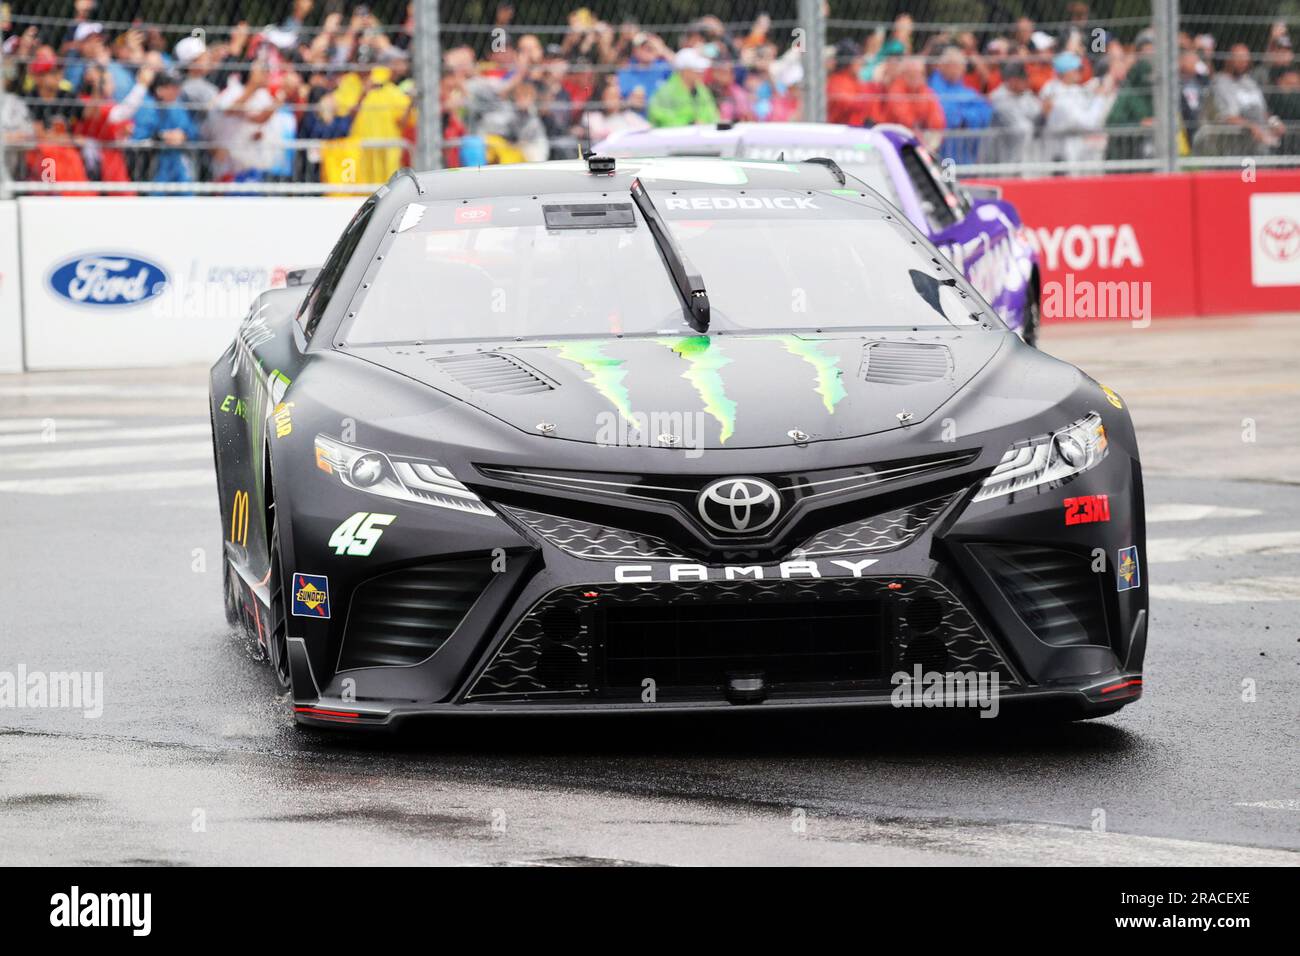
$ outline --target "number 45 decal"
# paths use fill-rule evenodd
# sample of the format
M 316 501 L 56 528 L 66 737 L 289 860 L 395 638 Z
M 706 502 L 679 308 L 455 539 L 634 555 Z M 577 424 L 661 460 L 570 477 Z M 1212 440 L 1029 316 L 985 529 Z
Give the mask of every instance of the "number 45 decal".
M 369 556 L 383 533 L 383 528 L 395 521 L 396 515 L 375 513 L 357 512 L 347 519 L 335 529 L 328 543 L 335 551 L 336 555 Z

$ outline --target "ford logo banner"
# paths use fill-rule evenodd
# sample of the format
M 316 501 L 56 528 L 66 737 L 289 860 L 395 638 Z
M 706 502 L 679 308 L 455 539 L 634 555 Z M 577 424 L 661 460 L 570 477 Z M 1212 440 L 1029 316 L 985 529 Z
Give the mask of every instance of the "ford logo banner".
M 162 294 L 168 284 L 168 275 L 164 269 L 153 262 L 125 254 L 105 253 L 80 255 L 59 265 L 49 274 L 49 285 L 54 293 L 76 304 L 91 306 L 128 306 L 137 305 Z

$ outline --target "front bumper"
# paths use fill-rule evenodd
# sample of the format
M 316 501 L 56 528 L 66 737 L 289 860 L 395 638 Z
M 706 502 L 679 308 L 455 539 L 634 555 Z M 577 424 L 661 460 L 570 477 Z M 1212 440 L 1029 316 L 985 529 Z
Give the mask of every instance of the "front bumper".
M 835 539 L 829 552 L 758 564 L 696 564 L 635 536 L 626 543 L 638 557 L 591 557 L 592 537 L 537 534 L 535 526 L 512 520 L 487 537 L 452 532 L 450 553 L 408 558 L 353 588 L 351 606 L 328 637 L 290 634 L 296 720 L 305 725 L 391 728 L 410 718 L 438 714 L 694 712 L 900 707 L 898 674 L 908 674 L 916 688 L 927 674 L 974 675 L 995 686 L 999 705 L 1046 704 L 1080 717 L 1107 714 L 1140 697 L 1146 625 L 1146 586 L 1119 591 L 1115 585 L 1119 552 L 1135 544 L 1143 550 L 1140 471 L 1134 460 L 1114 454 L 1100 466 L 1060 487 L 1015 500 L 970 504 L 974 489 L 946 495 L 940 508 L 926 495 L 923 524 L 893 541 L 867 536 Z M 366 586 L 442 562 L 494 563 L 460 612 L 458 622 L 431 657 L 401 666 L 357 666 L 356 647 L 348 647 Z M 1056 602 L 1030 607 L 986 555 L 993 547 L 1028 567 L 1048 554 L 1072 576 L 1040 580 Z M 1107 523 L 1063 529 L 1064 499 L 1105 492 L 1112 502 Z M 942 687 L 925 706 L 964 706 Z M 644 645 L 652 632 L 676 643 L 671 649 Z M 1061 614 L 1074 615 L 1074 627 L 1062 627 Z M 418 554 L 419 545 L 409 540 L 402 551 Z

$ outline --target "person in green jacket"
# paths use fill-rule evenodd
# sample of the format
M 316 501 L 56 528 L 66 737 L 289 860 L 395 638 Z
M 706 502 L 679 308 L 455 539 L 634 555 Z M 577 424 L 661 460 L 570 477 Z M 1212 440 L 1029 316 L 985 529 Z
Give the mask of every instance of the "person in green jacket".
M 674 71 L 671 77 L 660 85 L 649 101 L 647 116 L 654 127 L 684 126 L 698 124 L 713 124 L 720 121 L 720 113 L 702 74 L 711 66 L 708 58 L 692 47 L 678 51 L 674 59 Z
M 1126 159 L 1149 158 L 1155 153 L 1151 138 L 1152 122 L 1154 115 L 1153 91 L 1154 77 L 1151 61 L 1144 57 L 1136 61 L 1127 74 L 1107 117 L 1106 126 L 1113 131 L 1107 141 L 1106 159 Z

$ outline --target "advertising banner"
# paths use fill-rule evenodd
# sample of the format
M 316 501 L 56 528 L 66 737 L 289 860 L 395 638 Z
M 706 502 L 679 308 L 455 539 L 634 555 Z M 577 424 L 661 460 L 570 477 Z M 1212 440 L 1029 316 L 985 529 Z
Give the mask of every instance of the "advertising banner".
M 21 278 L 19 266 L 18 211 L 16 201 L 0 201 L 0 372 L 14 372 L 22 370 L 22 331 Z
M 1029 237 L 1038 250 L 1044 273 L 1044 321 L 1111 319 L 1142 321 L 1144 312 L 1161 317 L 1300 311 L 1300 173 L 1245 168 L 1222 172 L 995 181 L 1020 212 Z
M 20 199 L 22 269 L 27 368 L 33 369 L 134 367 L 213 361 L 228 344 L 253 299 L 264 289 L 283 285 L 287 270 L 321 264 L 362 198 L 215 198 L 37 197 Z

